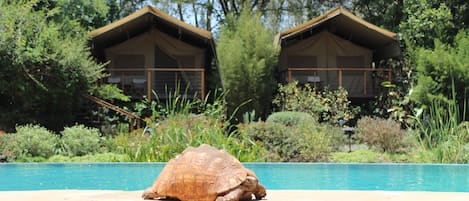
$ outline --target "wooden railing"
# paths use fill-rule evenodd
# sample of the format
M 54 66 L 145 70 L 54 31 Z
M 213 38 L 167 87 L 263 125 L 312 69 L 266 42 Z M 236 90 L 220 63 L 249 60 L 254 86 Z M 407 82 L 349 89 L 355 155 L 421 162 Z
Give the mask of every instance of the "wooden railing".
M 343 87 L 343 73 L 348 71 L 357 72 L 363 72 L 363 96 L 367 96 L 367 87 L 368 79 L 367 81 L 368 73 L 377 72 L 383 72 L 387 78 L 387 82 L 392 80 L 392 73 L 391 69 L 383 68 L 372 68 L 370 67 L 366 68 L 336 67 L 323 67 L 321 68 L 288 68 L 287 71 L 287 81 L 289 82 L 293 81 L 294 73 L 297 72 L 312 72 L 309 75 L 316 77 L 316 75 L 317 77 L 319 72 L 331 72 L 336 71 L 338 76 L 337 80 L 338 84 L 339 87 Z M 329 83 L 325 83 L 326 85 Z
M 191 74 L 196 76 L 201 83 L 191 83 L 189 87 L 190 89 L 198 91 L 202 100 L 205 96 L 205 69 L 200 67 L 194 68 L 162 68 L 156 67 L 158 68 L 108 68 L 107 72 L 111 73 L 111 76 L 116 76 L 117 74 L 119 79 L 120 78 L 119 82 L 114 83 L 119 84 L 125 94 L 126 85 L 132 84 L 125 82 L 126 78 L 140 77 L 145 81 L 141 83 L 146 84 L 146 91 L 145 93 L 150 100 L 152 96 L 153 85 L 157 85 L 157 81 L 153 76 L 154 72 L 156 72 L 156 76 L 158 76 L 158 73 L 172 72 L 174 77 L 175 78 L 167 83 L 162 83 L 165 85 L 171 85 L 178 86 L 183 78 L 179 78 L 181 73 L 186 73 Z M 183 93 L 186 89 L 183 88 L 179 90 Z M 135 73 L 140 73 L 141 71 L 141 75 L 135 75 Z M 166 87 L 164 86 L 155 86 L 158 87 Z
M 120 114 L 121 115 L 125 116 L 130 120 L 130 124 L 129 127 L 131 131 L 134 130 L 135 126 L 134 128 L 135 125 L 137 129 L 140 129 L 142 120 L 139 116 L 134 114 L 119 107 L 101 99 L 91 95 L 87 94 L 83 94 L 84 97 L 93 102 L 103 107 L 105 107 L 114 111 Z

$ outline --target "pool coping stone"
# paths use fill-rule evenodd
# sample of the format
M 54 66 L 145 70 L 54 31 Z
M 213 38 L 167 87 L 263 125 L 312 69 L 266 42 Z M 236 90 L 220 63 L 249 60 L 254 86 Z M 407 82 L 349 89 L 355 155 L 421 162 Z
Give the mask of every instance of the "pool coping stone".
M 263 200 L 270 201 L 354 201 L 413 201 L 417 200 L 434 201 L 469 201 L 469 192 L 426 192 L 404 191 L 371 191 L 337 190 L 268 190 L 268 196 Z M 143 201 L 140 197 L 142 191 L 125 191 L 103 190 L 40 190 L 38 191 L 0 191 L 0 200 L 9 201 Z

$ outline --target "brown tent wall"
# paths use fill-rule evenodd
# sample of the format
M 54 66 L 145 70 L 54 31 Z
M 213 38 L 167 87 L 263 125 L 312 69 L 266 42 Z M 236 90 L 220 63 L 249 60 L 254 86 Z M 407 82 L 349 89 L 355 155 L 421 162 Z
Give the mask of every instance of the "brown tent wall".
M 118 44 L 105 49 L 105 58 L 110 61 L 109 68 L 119 69 L 120 68 L 132 69 L 155 68 L 198 68 L 203 69 L 205 65 L 205 49 L 200 48 L 189 44 L 168 35 L 155 28 L 149 31 Z M 183 91 L 190 82 L 192 88 L 200 88 L 201 79 L 199 73 L 191 72 L 168 72 L 152 71 L 153 80 L 151 84 L 153 90 L 162 95 L 166 93 L 166 90 L 174 90 L 180 84 L 180 90 Z M 125 78 L 121 82 L 128 83 L 142 81 L 147 77 L 146 72 L 142 71 L 129 71 L 125 73 Z M 117 73 L 111 74 L 111 77 L 118 77 Z M 147 85 L 143 83 L 142 87 L 145 91 Z M 178 79 L 179 83 L 175 83 Z
M 289 68 L 310 68 L 314 67 L 321 68 L 360 68 L 371 67 L 373 56 L 373 51 L 350 42 L 327 31 L 322 31 L 315 35 L 297 42 L 295 44 L 282 48 L 280 55 L 280 71 L 284 72 Z M 349 93 L 352 96 L 363 94 L 363 72 L 343 71 L 343 78 L 342 85 Z M 318 71 L 314 79 L 318 79 L 323 83 L 327 83 L 327 86 L 332 89 L 337 89 L 339 85 L 338 80 L 338 71 Z M 305 83 L 312 80 L 312 71 L 298 71 L 293 74 L 293 79 L 297 80 L 301 83 Z M 370 75 L 367 75 L 367 83 L 371 87 L 372 81 Z M 285 75 L 283 82 L 288 81 Z

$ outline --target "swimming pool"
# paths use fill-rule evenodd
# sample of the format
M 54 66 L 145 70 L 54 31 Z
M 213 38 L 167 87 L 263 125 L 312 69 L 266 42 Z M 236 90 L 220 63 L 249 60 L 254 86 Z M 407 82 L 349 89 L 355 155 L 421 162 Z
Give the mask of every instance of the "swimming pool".
M 432 191 L 469 192 L 469 165 L 437 165 L 405 164 L 341 164 L 319 163 L 243 163 L 247 167 L 255 171 L 261 182 L 269 189 L 333 190 L 378 190 L 401 191 Z M 151 185 L 166 163 L 11 163 L 9 164 L 0 164 L 0 191 L 26 190 L 63 189 L 79 189 L 124 190 L 141 190 Z

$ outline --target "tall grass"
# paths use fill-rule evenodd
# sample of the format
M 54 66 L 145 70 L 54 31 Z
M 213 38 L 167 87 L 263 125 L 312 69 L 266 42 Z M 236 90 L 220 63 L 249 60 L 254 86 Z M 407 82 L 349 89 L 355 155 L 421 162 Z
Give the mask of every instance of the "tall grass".
M 266 150 L 262 146 L 257 144 L 244 135 L 236 133 L 236 131 L 230 131 L 228 122 L 225 118 L 226 104 L 224 97 L 225 93 L 215 92 L 211 98 L 209 93 L 203 101 L 197 98 L 192 99 L 180 94 L 177 91 L 170 94 L 164 103 L 159 102 L 151 105 L 153 117 L 147 120 L 147 129 L 152 131 L 143 133 L 141 131 L 128 134 L 121 134 L 115 137 L 114 142 L 114 146 L 115 152 L 128 155 L 130 161 L 167 161 L 176 156 L 189 146 L 198 146 L 201 144 L 209 144 L 215 147 L 226 150 L 242 161 L 265 161 Z
M 464 163 L 469 162 L 469 151 L 467 147 L 469 136 L 469 130 L 465 127 L 463 123 L 465 120 L 466 103 L 462 103 L 464 109 L 460 110 L 456 97 L 454 82 L 453 83 L 453 94 L 451 99 L 449 100 L 434 99 L 426 111 L 423 112 L 421 116 L 416 118 L 419 132 L 418 138 L 421 146 L 424 149 L 434 151 L 437 161 L 443 163 Z
M 158 124 L 154 124 L 150 135 L 146 134 L 142 135 L 138 133 L 128 134 L 121 134 L 115 138 L 118 152 L 128 154 L 130 161 L 167 161 L 176 156 L 189 146 L 198 146 L 201 144 L 209 144 L 215 147 L 226 150 L 242 161 L 266 161 L 265 156 L 266 150 L 261 146 L 252 141 L 246 136 L 235 133 L 225 133 L 223 122 L 213 118 L 202 115 L 172 115 Z

